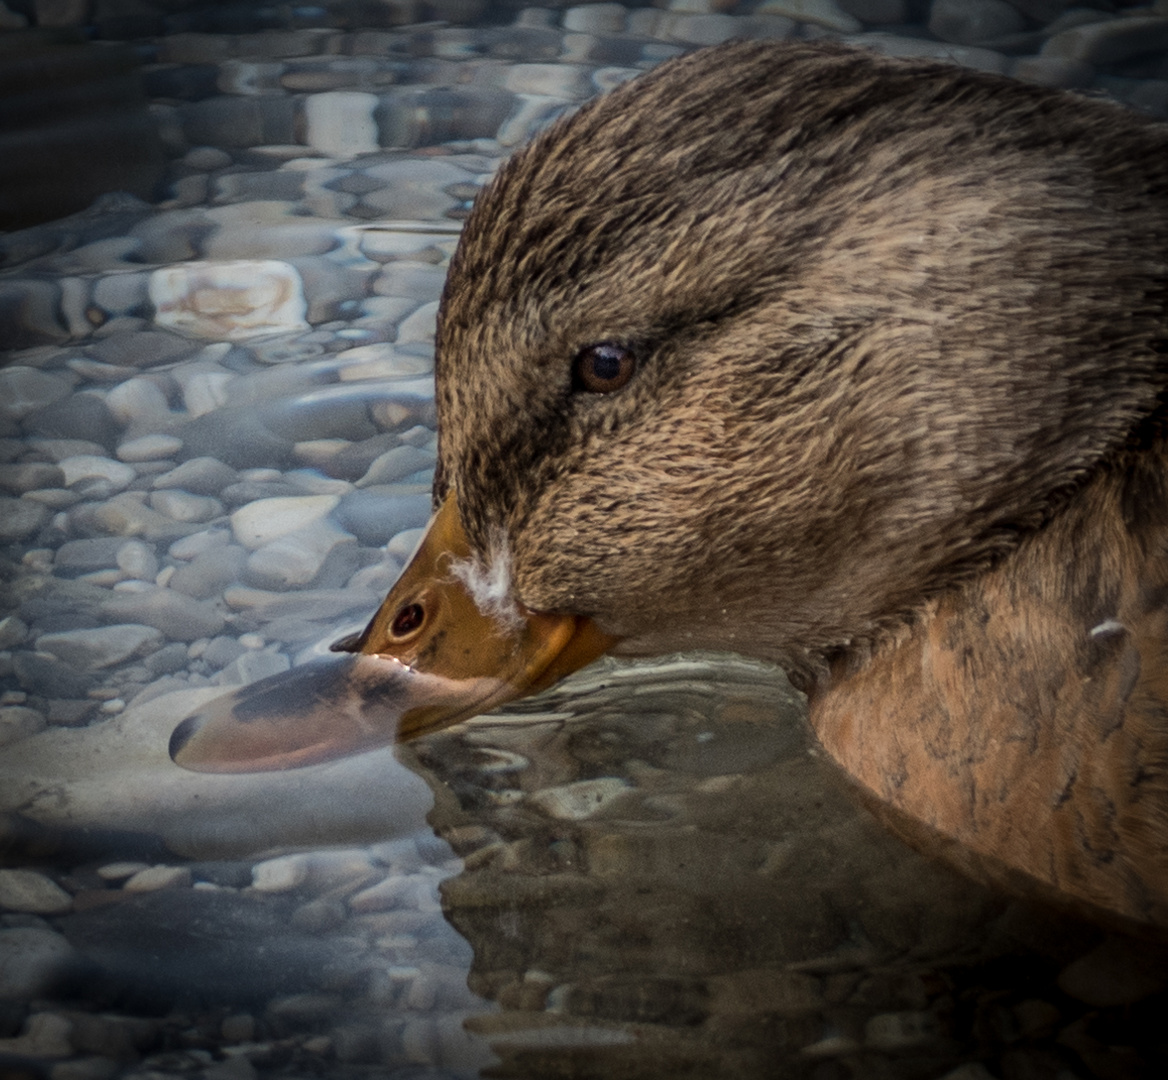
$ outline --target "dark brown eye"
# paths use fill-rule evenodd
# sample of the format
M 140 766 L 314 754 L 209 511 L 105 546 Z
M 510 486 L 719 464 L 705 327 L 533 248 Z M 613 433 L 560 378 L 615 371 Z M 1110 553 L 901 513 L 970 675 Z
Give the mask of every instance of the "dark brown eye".
M 575 387 L 591 393 L 610 393 L 620 389 L 629 381 L 636 369 L 636 361 L 633 353 L 622 345 L 606 342 L 585 347 L 577 356 L 574 369 Z

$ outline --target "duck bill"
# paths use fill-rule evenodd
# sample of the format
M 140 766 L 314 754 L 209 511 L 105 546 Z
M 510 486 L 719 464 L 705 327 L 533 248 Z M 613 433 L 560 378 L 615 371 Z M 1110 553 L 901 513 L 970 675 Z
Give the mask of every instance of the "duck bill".
M 342 654 L 260 681 L 218 700 L 183 721 L 171 735 L 171 756 L 180 766 L 202 772 L 240 772 L 282 769 L 321 762 L 433 732 L 545 688 L 600 656 L 619 640 L 602 632 L 586 617 L 534 612 L 505 599 L 506 606 L 474 595 L 474 563 L 453 492 L 434 516 L 414 557 L 362 634 L 332 647 Z

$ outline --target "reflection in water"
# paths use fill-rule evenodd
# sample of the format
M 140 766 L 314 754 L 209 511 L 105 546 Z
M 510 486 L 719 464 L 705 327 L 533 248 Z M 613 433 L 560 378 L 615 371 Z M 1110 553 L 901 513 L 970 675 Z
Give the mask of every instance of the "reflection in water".
M 602 662 L 555 690 L 492 716 L 396 748 L 403 770 L 386 751 L 298 771 L 231 778 L 162 771 L 170 708 L 161 710 L 136 733 L 159 760 L 111 779 L 139 794 L 105 831 L 73 828 L 46 809 L 45 792 L 25 806 L 47 825 L 11 813 L 5 847 L 8 864 L 65 867 L 70 911 L 5 916 L 7 987 L 23 977 L 34 1025 L 10 1001 L 1 1052 L 14 1061 L 58 1038 L 61 1053 L 116 1062 L 134 1077 L 206 1074 L 233 1064 L 273 1075 L 406 1075 L 544 1077 L 703 1075 L 850 1077 L 958 1077 L 1024 1077 L 1151 1076 L 1162 1059 L 1164 956 L 981 889 L 910 851 L 880 828 L 808 742 L 800 700 L 773 669 L 728 658 L 689 657 L 652 665 Z M 176 823 L 222 807 L 217 829 L 184 830 Z M 415 771 L 434 792 L 426 829 Z M 35 769 L 24 743 L 5 768 Z M 142 891 L 150 875 L 173 874 L 169 889 Z
M 1083 1055 L 1137 1071 L 1158 1004 L 1144 1017 L 1084 1005 L 1126 1005 L 1142 994 L 1123 946 L 1109 943 L 1089 954 L 1101 935 L 1054 912 L 1034 910 L 981 889 L 906 849 L 872 821 L 808 743 L 797 698 L 771 671 L 737 661 L 691 660 L 653 671 L 602 667 L 572 687 L 511 713 L 523 723 L 489 721 L 405 747 L 399 755 L 428 766 L 437 801 L 430 821 L 464 858 L 465 870 L 442 885 L 446 914 L 475 948 L 469 986 L 504 1009 L 473 1021 L 505 1062 L 500 1075 L 537 1077 L 654 1075 L 939 1076 L 963 1063 L 985 1060 L 1009 1076 L 1079 1075 Z M 1122 989 L 1108 1000 L 1104 982 L 1117 976 Z

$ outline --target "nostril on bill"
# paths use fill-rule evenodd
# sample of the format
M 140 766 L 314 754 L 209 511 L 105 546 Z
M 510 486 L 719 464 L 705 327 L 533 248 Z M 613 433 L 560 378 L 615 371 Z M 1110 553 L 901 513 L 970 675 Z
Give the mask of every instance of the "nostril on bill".
M 401 607 L 395 616 L 391 625 L 391 633 L 396 637 L 401 638 L 417 630 L 422 624 L 425 618 L 425 611 L 421 604 L 412 602 Z
M 176 759 L 199 728 L 202 721 L 201 717 L 197 714 L 183 720 L 173 731 L 170 738 L 168 750 L 172 760 Z

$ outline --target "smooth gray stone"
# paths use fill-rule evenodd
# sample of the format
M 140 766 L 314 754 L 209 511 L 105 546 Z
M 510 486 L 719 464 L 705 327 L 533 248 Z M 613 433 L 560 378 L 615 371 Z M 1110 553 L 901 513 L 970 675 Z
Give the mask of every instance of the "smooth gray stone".
M 339 524 L 358 538 L 359 542 L 366 546 L 380 546 L 385 544 L 395 535 L 408 529 L 422 527 L 429 519 L 431 511 L 431 500 L 428 494 L 388 494 L 374 490 L 354 491 L 343 497 L 333 515 Z
M 138 692 L 129 697 L 129 708 L 135 708 L 164 695 L 170 694 L 177 691 L 187 691 L 195 687 L 194 677 L 185 672 L 181 675 L 171 674 L 165 674 L 144 685 Z M 207 685 L 204 681 L 196 683 L 200 687 Z
M 210 549 L 199 554 L 187 564 L 179 567 L 169 581 L 168 586 L 171 590 L 198 599 L 209 599 L 220 595 L 225 587 L 239 580 L 247 561 L 247 553 L 242 547 L 232 544 L 223 544 Z
M 40 410 L 70 395 L 74 388 L 70 379 L 21 364 L 16 364 L 0 370 L 0 414 L 19 420 Z
M 44 632 L 94 627 L 101 624 L 100 607 L 110 595 L 108 590 L 85 582 L 69 580 L 58 576 L 42 579 L 41 587 L 21 600 L 19 615 L 23 622 Z
M 367 294 L 370 271 L 366 269 L 353 269 L 319 257 L 293 257 L 286 260 L 298 271 L 302 282 L 307 309 L 306 319 L 311 324 L 316 325 L 342 318 L 355 311 L 359 303 Z
M 154 579 L 158 572 L 158 561 L 153 546 L 139 540 L 129 540 L 122 543 L 117 552 L 116 561 L 118 567 L 130 578 L 149 581 Z
M 50 656 L 24 651 L 13 653 L 13 665 L 14 673 L 21 687 L 29 693 L 48 698 L 83 698 L 94 682 L 93 678 L 79 671 L 72 665 Z
M 66 341 L 69 335 L 58 316 L 59 295 L 57 285 L 50 281 L 18 279 L 0 281 L 0 349 L 20 349 Z
M 594 3 L 585 5 L 569 7 L 563 14 L 561 22 L 565 30 L 580 33 L 611 33 L 620 34 L 626 29 L 627 11 L 623 5 L 615 3 Z
M 98 570 L 118 567 L 118 552 L 128 543 L 124 537 L 95 537 L 83 539 L 67 541 L 58 548 L 54 558 L 54 573 L 59 576 L 74 577 Z
M 240 508 L 231 515 L 232 531 L 237 541 L 253 552 L 287 535 L 299 533 L 318 524 L 330 514 L 339 501 L 339 496 L 331 493 L 306 493 L 288 498 L 258 500 Z M 295 483 L 294 477 L 288 475 L 289 482 Z
M 174 641 L 192 641 L 217 634 L 225 624 L 224 615 L 213 606 L 169 589 L 155 587 L 139 592 L 115 592 L 103 606 L 105 616 L 122 621 L 139 622 L 155 628 Z
M 20 540 L 31 536 L 39 531 L 50 520 L 51 512 L 48 507 L 29 499 L 17 499 L 0 497 L 0 540 Z
M 200 496 L 176 489 L 164 489 L 150 493 L 149 500 L 150 507 L 176 521 L 183 522 L 205 523 L 224 515 L 224 507 L 218 500 L 210 496 Z
M 551 28 L 511 26 L 486 29 L 482 32 L 481 39 L 487 47 L 488 54 L 497 58 L 524 62 L 557 59 L 562 49 L 563 34 L 559 29 Z
M 285 644 L 293 651 L 309 646 L 326 646 L 339 639 L 347 632 L 359 630 L 370 618 L 384 597 L 384 593 L 362 588 L 329 589 L 313 589 L 272 595 L 277 598 L 239 612 L 236 618 L 238 626 L 261 632 L 265 639 Z
M 0 489 L 15 495 L 19 495 L 32 490 L 64 487 L 64 474 L 56 465 L 42 462 L 33 462 L 24 464 L 0 465 Z
M 1159 17 L 1145 18 L 1118 18 L 1078 26 L 1061 32 L 1050 38 L 1042 50 L 1042 55 L 1061 57 L 1099 65 L 1115 64 L 1132 58 L 1160 52 L 1168 47 L 1168 18 Z
M 839 7 L 849 14 L 867 24 L 885 25 L 900 24 L 908 20 L 908 0 L 838 0 Z M 1025 3 L 1040 4 L 1067 4 L 1078 0 L 1014 0 L 1013 7 L 1022 8 Z
M 353 481 L 357 480 L 367 472 L 371 464 L 381 455 L 399 445 L 400 439 L 396 434 L 385 433 L 351 444 L 332 456 L 321 469 L 331 477 Z
M 333 620 L 321 617 L 314 621 L 312 615 L 294 616 L 281 616 L 265 622 L 252 612 L 243 618 L 243 623 L 262 630 L 266 638 L 287 646 L 294 651 L 321 641 L 330 641 L 342 637 Z M 376 610 L 376 602 L 360 608 L 360 613 L 367 618 Z
M 193 208 L 169 211 L 147 218 L 133 227 L 130 234 L 141 243 L 141 255 L 143 262 L 150 264 L 163 264 L 200 258 L 203 242 L 215 227 L 202 210 Z
M 154 510 L 137 497 L 145 493 L 138 491 L 124 491 L 103 502 L 84 502 L 68 510 L 68 527 L 75 535 L 97 537 L 114 535 L 126 538 L 139 537 L 148 542 L 160 541 L 168 543 L 200 529 L 200 525 L 177 522 Z
M 205 529 L 175 541 L 168 549 L 168 554 L 175 559 L 186 561 L 193 559 L 209 549 L 226 544 L 230 541 L 231 535 L 229 529 L 220 527 Z
M 439 218 L 458 201 L 445 193 L 443 188 L 471 179 L 466 171 L 439 158 L 421 159 L 405 157 L 369 167 L 365 170 L 367 175 L 383 182 L 386 186 L 363 197 L 364 204 L 379 209 L 388 218 L 422 220 Z
M 368 401 L 386 397 L 384 385 L 370 386 L 353 383 L 321 387 L 314 391 L 274 403 L 262 411 L 263 425 L 276 436 L 294 442 L 336 438 L 358 441 L 378 434 L 378 430 L 369 417 Z
M 183 158 L 183 163 L 191 167 L 205 171 L 214 171 L 229 167 L 234 163 L 231 155 L 222 150 L 208 146 L 192 148 Z
M 95 281 L 93 289 L 93 303 L 109 315 L 143 315 L 147 312 L 149 275 L 144 272 L 126 272 L 128 273 L 106 274 Z
M 385 181 L 376 179 L 361 171 L 353 171 L 344 175 L 339 179 L 330 182 L 328 186 L 338 191 L 350 193 L 356 195 L 363 195 L 371 191 L 379 190 L 386 185 Z
M 29 438 L 25 444 L 31 449 L 50 458 L 54 462 L 58 464 L 68 458 L 83 455 L 104 456 L 108 454 L 108 449 L 94 442 L 70 437 L 63 438 Z
M 0 706 L 0 747 L 20 740 L 43 730 L 47 722 L 44 714 L 36 710 L 22 706 Z
M 244 654 L 247 650 L 236 638 L 225 635 L 218 635 L 209 642 L 199 658 L 205 661 L 212 668 L 217 669 L 222 668 Z
M 385 452 L 372 462 L 368 470 L 356 483 L 359 488 L 389 484 L 400 481 L 406 477 L 419 472 L 431 473 L 434 469 L 436 458 L 432 452 L 408 445 L 401 445 Z
M 148 471 L 153 475 L 157 475 L 173 466 L 173 457 L 182 447 L 182 441 L 176 437 L 162 434 L 147 434 L 118 443 L 116 457 L 121 461 L 134 464 L 139 475 L 145 475 Z M 149 421 L 138 421 L 143 426 L 152 426 Z M 162 424 L 166 423 L 166 418 L 159 418 Z
M 226 666 L 212 680 L 215 684 L 229 687 L 245 685 L 288 671 L 292 667 L 288 657 L 282 654 L 265 651 L 247 651 Z
M 238 477 L 237 471 L 213 457 L 203 456 L 190 459 L 154 479 L 152 486 L 156 489 L 178 488 L 196 495 L 216 496 L 223 489 L 236 481 Z
M 241 481 L 230 485 L 221 492 L 219 497 L 228 508 L 235 508 L 260 499 L 280 497 L 294 497 L 303 495 L 303 491 L 290 484 L 280 481 L 267 482 L 259 481 Z
M 160 632 L 152 627 L 136 624 L 118 624 L 95 628 L 61 632 L 42 635 L 36 642 L 38 651 L 48 653 L 75 668 L 90 672 L 113 666 L 129 659 L 140 657 L 158 650 L 164 643 Z
M 185 443 L 180 455 L 183 461 L 198 457 L 214 457 L 230 467 L 240 469 L 259 467 L 286 468 L 294 463 L 293 444 L 296 439 L 274 433 L 257 414 L 255 406 L 227 406 L 199 417 L 179 429 L 177 433 Z
M 76 482 L 69 490 L 79 498 L 94 503 L 99 503 L 110 499 L 120 491 L 124 489 L 124 485 L 115 485 L 109 478 L 97 477 L 87 477 Z
M 48 701 L 47 719 L 49 724 L 55 727 L 78 728 L 86 726 L 97 712 L 98 701 L 84 699 L 55 698 Z
M 1017 79 L 1042 85 L 1072 89 L 1085 89 L 1091 86 L 1095 78 L 1094 68 L 1085 62 L 1064 58 L 1040 56 L 1026 56 L 1015 60 L 1010 72 L 1011 76 Z
M 19 617 L 9 614 L 0 619 L 0 650 L 10 649 L 14 646 L 21 644 L 26 640 L 28 633 L 28 627 Z
M 565 39 L 565 54 L 562 60 L 572 63 L 609 65 L 623 67 L 630 67 L 641 60 L 645 43 L 643 39 L 607 34 L 598 35 L 573 35 Z
M 86 346 L 86 350 L 91 357 L 104 363 L 141 368 L 175 361 L 191 355 L 199 348 L 198 344 L 176 335 L 154 330 L 145 330 L 132 333 L 117 334 L 98 340 Z
M 172 674 L 185 669 L 189 663 L 189 657 L 187 647 L 179 643 L 173 643 L 163 647 L 142 661 L 144 667 L 155 677 Z
M 970 45 L 1020 32 L 1025 28 L 1025 19 L 1012 5 L 1003 0 L 933 0 L 928 25 L 930 31 L 940 39 L 958 44 Z
M 295 142 L 294 121 L 295 104 L 290 96 L 259 97 L 222 95 L 196 102 L 179 105 L 178 110 L 184 136 L 190 145 L 202 144 L 223 148 L 244 148 L 266 145 L 286 145 Z
M 0 1001 L 23 1002 L 50 995 L 80 958 L 65 937 L 47 928 L 20 927 L 0 930 Z
M 319 342 L 308 340 L 304 333 L 293 336 L 280 336 L 260 341 L 250 346 L 248 351 L 259 363 L 272 365 L 287 364 L 299 364 L 323 356 L 325 351 L 323 345 Z
M 433 301 L 440 296 L 445 280 L 446 274 L 444 269 L 423 263 L 402 261 L 395 261 L 385 265 L 373 283 L 373 291 L 380 295 L 399 297 L 425 302 Z
M 106 452 L 113 450 L 117 443 L 121 429 L 103 400 L 91 394 L 77 393 L 54 403 L 25 418 L 23 425 L 25 431 L 31 435 L 47 438 L 66 438 L 84 440 L 99 444 Z
M 351 941 L 339 947 L 334 940 L 289 929 L 287 921 L 296 903 L 292 896 L 240 896 L 190 888 L 139 895 L 124 902 L 62 917 L 58 923 L 69 942 L 97 969 L 95 986 L 133 994 L 135 998 L 166 1006 L 189 999 L 244 1003 L 315 988 L 321 969 L 355 952 L 357 945 Z
M 66 485 L 81 494 L 85 493 L 83 486 L 89 481 L 102 481 L 109 485 L 111 492 L 115 493 L 126 489 L 138 476 L 133 466 L 105 455 L 79 455 L 74 457 L 66 458 L 59 463 L 64 475 Z
M 278 591 L 302 588 L 337 588 L 343 585 L 359 567 L 358 543 L 351 534 L 337 528 L 328 521 L 317 521 L 305 528 L 279 537 L 252 552 L 246 566 L 245 581 L 261 589 Z
M 304 174 L 293 171 L 254 172 L 222 173 L 213 179 L 212 186 L 215 202 L 219 204 L 258 201 L 297 201 L 303 193 Z
M 169 403 L 163 389 L 150 377 L 133 377 L 114 387 L 106 394 L 105 401 L 115 419 L 123 426 L 138 423 L 142 434 L 153 432 L 164 426 L 170 415 Z

